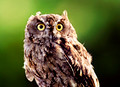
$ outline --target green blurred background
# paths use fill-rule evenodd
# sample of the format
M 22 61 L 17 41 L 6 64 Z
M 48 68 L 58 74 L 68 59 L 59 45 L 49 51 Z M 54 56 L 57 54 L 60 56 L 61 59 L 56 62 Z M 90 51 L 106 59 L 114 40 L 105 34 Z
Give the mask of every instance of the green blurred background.
M 84 45 L 92 56 L 93 56 L 93 60 L 92 64 L 94 65 L 94 68 L 98 77 L 100 81 L 101 87 L 118 87 L 119 83 L 120 73 L 120 24 L 120 0 L 67 0 L 0 0 L 0 87 L 36 87 L 38 86 L 34 83 L 36 82 L 31 83 L 27 80 L 24 73 L 23 64 L 24 60 L 23 59 L 23 47 L 24 31 L 26 23 L 28 19 L 32 14 L 35 15 L 37 11 L 40 11 L 44 14 L 55 13 L 62 14 L 63 10 L 67 9 L 68 15 L 70 20 L 77 32 L 79 41 L 84 44 Z

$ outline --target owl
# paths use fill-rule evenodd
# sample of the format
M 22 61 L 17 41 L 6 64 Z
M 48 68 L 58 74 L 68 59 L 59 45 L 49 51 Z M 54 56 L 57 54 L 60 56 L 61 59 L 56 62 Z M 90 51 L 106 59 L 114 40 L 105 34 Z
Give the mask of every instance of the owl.
M 43 15 L 39 12 L 37 12 L 35 16 L 32 15 L 29 19 L 27 23 L 25 31 L 24 48 L 24 67 L 26 76 L 28 80 L 32 82 L 34 79 L 39 87 L 99 87 L 99 82 L 97 77 L 94 71 L 92 64 L 91 65 L 92 58 L 85 48 L 77 39 L 77 35 L 75 30 L 69 20 L 66 11 L 65 12 L 64 10 L 62 15 L 54 14 L 43 14 Z

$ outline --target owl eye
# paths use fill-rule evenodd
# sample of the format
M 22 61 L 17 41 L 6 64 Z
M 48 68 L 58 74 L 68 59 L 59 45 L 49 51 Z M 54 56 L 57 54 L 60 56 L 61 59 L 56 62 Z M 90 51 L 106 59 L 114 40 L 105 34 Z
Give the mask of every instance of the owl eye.
M 37 29 L 41 31 L 45 29 L 45 25 L 42 23 L 41 23 L 37 25 Z
M 59 32 L 60 31 L 63 29 L 63 25 L 59 23 L 60 24 L 57 24 L 56 28 Z

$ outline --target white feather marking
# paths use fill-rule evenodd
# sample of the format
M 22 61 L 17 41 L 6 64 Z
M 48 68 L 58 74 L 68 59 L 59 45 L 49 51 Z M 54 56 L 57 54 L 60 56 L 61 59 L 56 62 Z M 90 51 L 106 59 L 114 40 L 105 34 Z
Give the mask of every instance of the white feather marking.
M 70 80 L 71 86 L 73 87 L 77 87 L 77 83 L 76 83 L 72 80 Z
M 80 75 L 82 78 L 82 70 L 80 68 Z
M 45 20 L 43 18 L 39 18 L 39 20 L 43 22 L 44 24 L 45 22 Z

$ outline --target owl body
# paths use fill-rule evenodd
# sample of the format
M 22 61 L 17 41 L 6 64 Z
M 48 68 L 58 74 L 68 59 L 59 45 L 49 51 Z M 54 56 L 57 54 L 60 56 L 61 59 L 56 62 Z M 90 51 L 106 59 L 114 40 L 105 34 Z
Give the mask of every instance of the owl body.
M 92 59 L 90 55 L 82 44 L 78 42 L 76 33 L 71 23 L 69 22 L 66 11 L 65 12 L 64 10 L 63 15 L 51 14 L 40 15 L 40 13 L 38 13 L 34 16 L 32 16 L 30 17 L 26 26 L 25 32 L 24 49 L 24 64 L 25 72 L 26 76 L 29 81 L 33 81 L 35 79 L 36 82 L 39 87 L 99 87 L 99 82 L 91 64 Z

